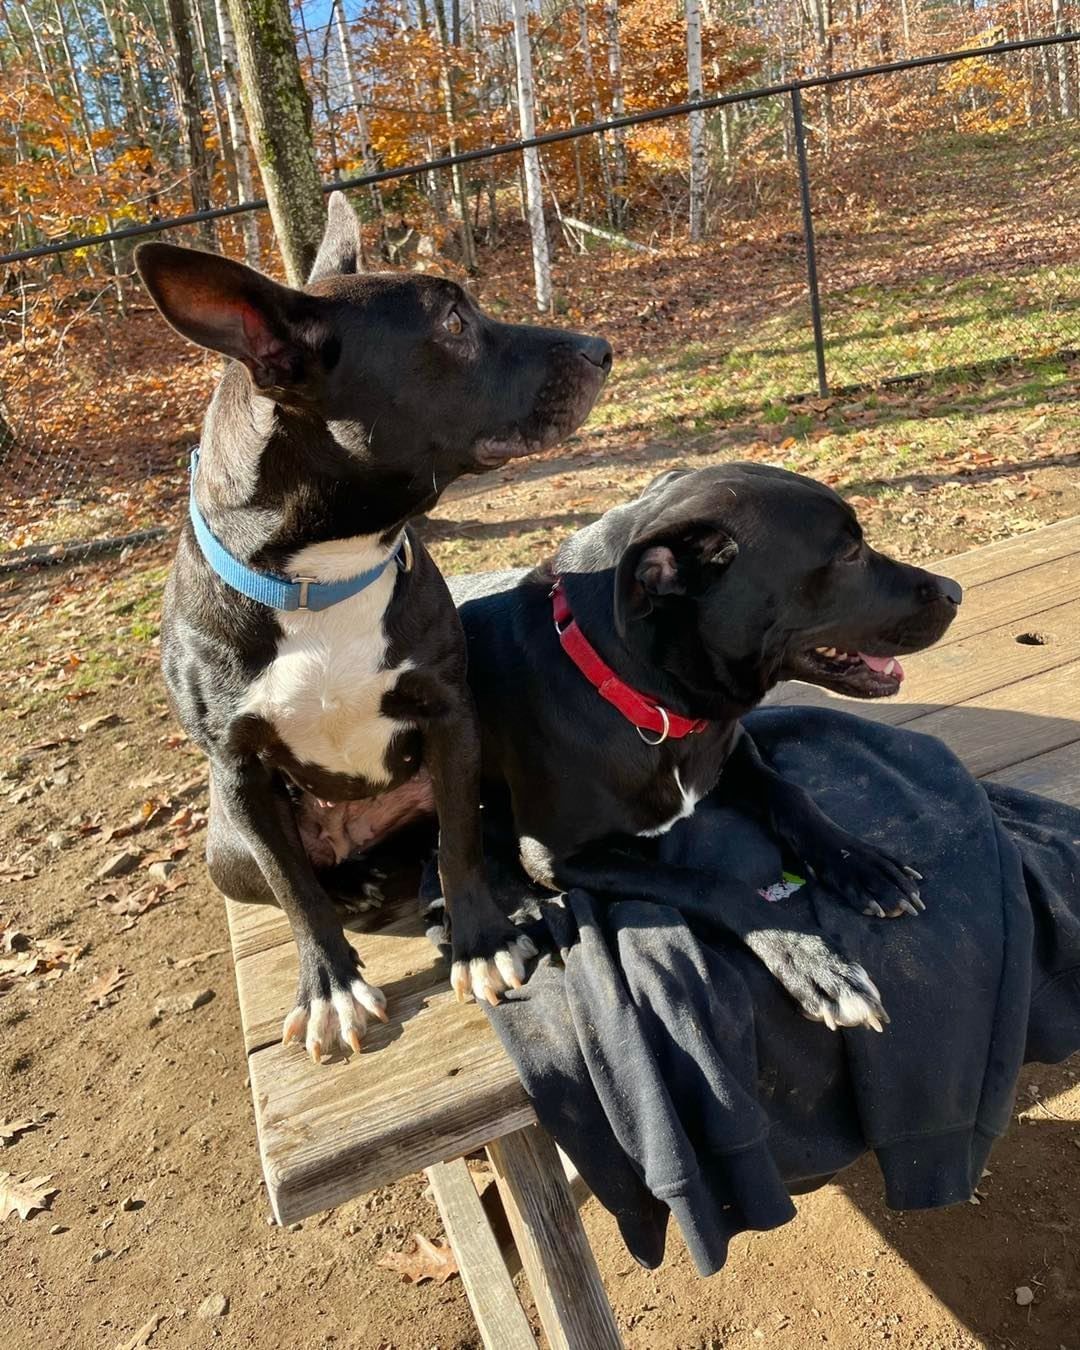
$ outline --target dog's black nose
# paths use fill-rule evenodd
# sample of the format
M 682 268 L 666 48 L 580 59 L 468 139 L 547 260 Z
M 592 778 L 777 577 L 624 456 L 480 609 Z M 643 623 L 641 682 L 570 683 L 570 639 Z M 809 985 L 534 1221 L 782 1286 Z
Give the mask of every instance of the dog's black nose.
M 928 579 L 920 588 L 920 596 L 925 603 L 932 603 L 938 600 L 943 599 L 958 607 L 961 603 L 963 596 L 962 588 L 958 583 L 949 578 L 931 574 Z
M 579 351 L 589 362 L 602 370 L 605 374 L 609 373 L 612 365 L 613 355 L 611 346 L 605 339 L 597 337 L 587 337 L 582 340 L 579 347 Z

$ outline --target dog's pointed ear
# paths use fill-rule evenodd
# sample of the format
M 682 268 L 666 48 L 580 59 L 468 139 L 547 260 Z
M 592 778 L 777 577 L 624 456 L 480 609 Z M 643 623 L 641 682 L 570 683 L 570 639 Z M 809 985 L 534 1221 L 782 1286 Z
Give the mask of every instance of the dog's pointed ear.
M 256 386 L 263 390 L 294 387 L 302 382 L 315 352 L 317 299 L 277 283 L 245 265 L 214 254 L 159 242 L 143 244 L 135 252 L 135 265 L 157 308 L 175 330 L 192 342 L 238 360 L 247 367 Z
M 359 219 L 342 191 L 335 191 L 329 196 L 327 226 L 309 278 L 309 284 L 334 275 L 354 274 L 358 272 L 361 246 Z
M 651 531 L 648 536 L 631 541 L 620 559 L 615 576 L 614 619 L 617 632 L 623 637 L 629 623 L 650 613 L 657 602 L 665 597 L 697 594 L 736 558 L 739 545 L 715 522 L 695 522 L 674 530 L 670 528 Z

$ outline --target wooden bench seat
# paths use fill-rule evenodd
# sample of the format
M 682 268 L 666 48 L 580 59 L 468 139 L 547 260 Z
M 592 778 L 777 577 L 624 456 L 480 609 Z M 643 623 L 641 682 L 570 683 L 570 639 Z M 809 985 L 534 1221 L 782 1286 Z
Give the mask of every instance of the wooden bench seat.
M 379 930 L 349 934 L 362 951 L 368 974 L 387 994 L 391 1024 L 370 1029 L 361 1055 L 314 1067 L 297 1048 L 280 1046 L 281 1023 L 295 989 L 296 955 L 285 919 L 277 909 L 229 904 L 229 920 L 262 1161 L 271 1205 L 285 1224 L 422 1169 L 429 1173 L 453 1243 L 484 1341 L 503 1350 L 533 1343 L 508 1276 L 478 1209 L 465 1166 L 437 1167 L 486 1145 L 549 1341 L 594 1350 L 620 1341 L 554 1148 L 538 1127 L 515 1071 L 477 1005 L 458 1005 L 448 987 L 447 970 L 424 935 L 413 898 L 406 897 L 381 913 Z M 975 773 L 1072 801 L 1080 801 L 1080 521 L 1079 517 L 934 565 L 959 580 L 967 592 L 959 617 L 943 643 L 928 653 L 904 660 L 908 676 L 899 697 L 884 704 L 852 703 L 800 685 L 782 691 L 783 701 L 842 705 L 861 714 L 941 736 Z

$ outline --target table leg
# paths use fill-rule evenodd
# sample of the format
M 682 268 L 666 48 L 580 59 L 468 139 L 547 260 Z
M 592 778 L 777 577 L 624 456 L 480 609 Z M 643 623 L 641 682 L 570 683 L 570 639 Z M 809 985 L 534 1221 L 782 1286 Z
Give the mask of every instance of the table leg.
M 426 1171 L 484 1346 L 489 1350 L 535 1350 L 536 1343 L 527 1318 L 517 1299 L 516 1292 L 465 1161 L 458 1159 L 452 1162 L 435 1164 Z
M 553 1350 L 622 1350 L 621 1338 L 554 1142 L 537 1124 L 504 1136 L 486 1146 L 512 1230 L 530 1284 L 541 1322 Z

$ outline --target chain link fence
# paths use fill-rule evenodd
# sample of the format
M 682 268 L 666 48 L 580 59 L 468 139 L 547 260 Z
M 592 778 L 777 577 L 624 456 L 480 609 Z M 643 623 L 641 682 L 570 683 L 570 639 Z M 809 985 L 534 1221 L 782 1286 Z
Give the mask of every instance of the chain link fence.
M 768 418 L 779 404 L 915 380 L 964 384 L 1005 363 L 1063 361 L 1080 349 L 1080 136 L 1064 109 L 1032 106 L 1024 69 L 1042 50 L 1031 42 L 841 73 L 704 100 L 711 144 L 708 238 L 692 246 L 683 237 L 687 171 L 684 135 L 674 130 L 659 155 L 656 128 L 683 128 L 690 104 L 621 119 L 629 150 L 657 167 L 628 206 L 623 232 L 574 218 L 549 183 L 549 229 L 556 252 L 556 320 L 606 332 L 613 325 L 624 371 L 617 396 L 633 403 L 634 379 L 645 372 L 667 382 L 670 420 L 723 423 L 739 417 Z M 184 507 L 186 452 L 195 440 L 217 366 L 174 341 L 137 286 L 131 264 L 132 238 L 66 241 L 6 257 L 0 292 L 0 572 L 78 559 L 160 538 L 174 527 Z M 503 317 L 528 318 L 527 232 L 504 208 L 503 225 L 483 252 L 474 285 L 484 306 Z M 426 237 L 401 219 L 392 264 L 454 270 L 453 238 Z M 536 137 L 554 167 L 614 122 Z M 519 143 L 461 156 L 498 162 L 507 201 L 515 193 Z M 188 218 L 129 229 L 199 245 L 201 222 Z M 243 257 L 240 219 L 234 207 L 215 222 L 219 250 Z M 384 180 L 447 174 L 447 159 L 378 175 Z M 1074 82 L 1080 71 L 1071 35 L 1038 41 L 1069 50 Z M 379 237 L 371 231 L 368 264 L 380 266 Z M 264 262 L 272 267 L 268 223 L 263 219 Z M 485 171 L 484 191 L 494 203 L 493 175 Z

